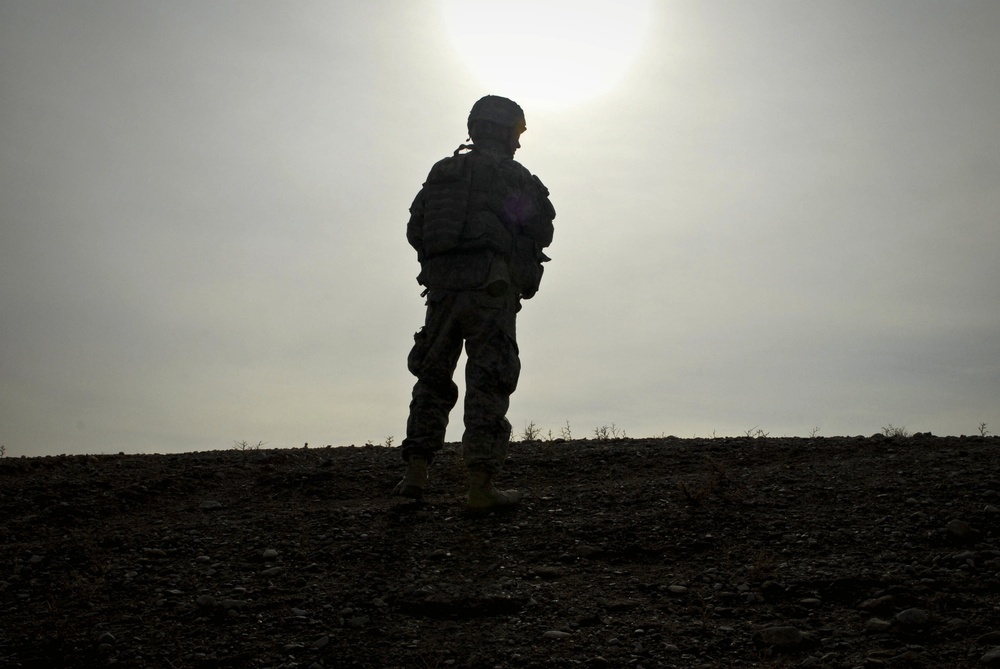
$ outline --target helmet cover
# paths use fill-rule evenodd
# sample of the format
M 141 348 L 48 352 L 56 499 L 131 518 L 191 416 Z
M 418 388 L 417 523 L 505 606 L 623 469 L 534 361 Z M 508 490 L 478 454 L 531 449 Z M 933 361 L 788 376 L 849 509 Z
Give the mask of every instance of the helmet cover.
M 468 118 L 468 127 L 470 131 L 474 121 L 482 120 L 491 122 L 503 127 L 515 128 L 519 133 L 524 132 L 526 128 L 524 113 L 520 106 L 510 99 L 493 95 L 487 95 L 476 102 L 473 106 Z

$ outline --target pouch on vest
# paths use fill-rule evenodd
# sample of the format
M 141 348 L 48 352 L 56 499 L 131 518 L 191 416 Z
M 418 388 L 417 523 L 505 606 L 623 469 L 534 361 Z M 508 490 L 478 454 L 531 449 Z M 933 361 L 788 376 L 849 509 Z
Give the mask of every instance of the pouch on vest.
M 524 299 L 530 299 L 538 291 L 544 269 L 542 262 L 550 259 L 540 252 L 534 240 L 524 236 L 516 235 L 510 259 L 509 267 L 512 284 L 516 286 Z

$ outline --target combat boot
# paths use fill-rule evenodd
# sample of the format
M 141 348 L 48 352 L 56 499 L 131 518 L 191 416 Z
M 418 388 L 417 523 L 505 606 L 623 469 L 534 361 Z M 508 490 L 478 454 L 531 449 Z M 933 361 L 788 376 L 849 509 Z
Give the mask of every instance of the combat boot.
M 418 500 L 422 498 L 424 488 L 426 484 L 428 472 L 428 461 L 423 457 L 413 455 L 409 457 L 406 471 L 404 477 L 395 487 L 392 495 L 406 497 Z
M 468 509 L 475 511 L 483 511 L 507 509 L 514 507 L 521 502 L 521 493 L 515 490 L 501 491 L 496 488 L 493 482 L 494 476 L 485 472 L 477 471 L 469 471 L 470 488 L 468 499 Z

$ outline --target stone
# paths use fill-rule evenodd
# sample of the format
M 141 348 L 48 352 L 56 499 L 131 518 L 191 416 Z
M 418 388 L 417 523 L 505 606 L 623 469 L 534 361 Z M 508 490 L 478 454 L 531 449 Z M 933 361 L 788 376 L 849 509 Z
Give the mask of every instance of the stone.
M 963 541 L 968 540 L 974 537 L 975 531 L 969 523 L 965 521 L 955 519 L 949 522 L 945 528 L 948 534 L 955 539 Z
M 891 628 L 892 624 L 891 622 L 878 618 L 873 618 L 868 620 L 865 626 L 865 631 L 873 633 L 878 633 L 883 632 Z
M 794 627 L 790 626 L 774 626 L 766 628 L 761 631 L 761 638 L 766 644 L 776 646 L 786 646 L 799 644 L 803 639 L 801 631 Z
M 577 557 L 586 558 L 592 557 L 600 552 L 600 549 L 587 545 L 579 545 L 570 550 L 570 554 Z
M 911 608 L 900 612 L 896 616 L 896 621 L 903 625 L 910 626 L 917 626 L 925 624 L 930 620 L 930 616 L 925 610 L 918 608 Z
M 980 663 L 991 666 L 1000 666 L 1000 646 L 996 646 L 987 651 L 980 659 Z

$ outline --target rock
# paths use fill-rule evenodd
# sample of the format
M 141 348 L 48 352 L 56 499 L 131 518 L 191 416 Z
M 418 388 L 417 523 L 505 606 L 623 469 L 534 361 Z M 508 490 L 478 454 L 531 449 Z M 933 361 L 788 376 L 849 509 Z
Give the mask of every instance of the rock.
M 279 555 L 277 550 L 273 549 L 267 549 L 263 551 L 262 556 L 263 560 L 267 561 L 276 559 Z
M 956 519 L 949 522 L 945 528 L 949 536 L 960 541 L 967 541 L 975 538 L 976 532 L 968 522 Z
M 930 616 L 925 610 L 918 608 L 911 608 L 900 612 L 896 616 L 896 621 L 903 625 L 910 626 L 917 626 L 925 624 L 930 620 Z
M 766 644 L 776 646 L 784 646 L 795 645 L 801 643 L 803 637 L 801 631 L 794 627 L 790 626 L 775 626 L 766 628 L 761 631 L 761 638 Z
M 587 545 L 579 545 L 570 550 L 570 554 L 577 557 L 588 558 L 600 553 L 600 549 Z
M 786 591 L 785 586 L 777 582 L 768 580 L 762 584 L 761 588 L 763 596 L 769 599 L 773 599 L 781 597 Z
M 676 595 L 680 595 L 687 594 L 688 588 L 684 586 L 678 585 L 671 585 L 668 589 L 669 593 Z
M 220 502 L 212 500 L 201 502 L 200 508 L 203 510 L 218 510 L 223 508 L 223 506 Z
M 202 595 L 197 598 L 196 603 L 200 608 L 213 608 L 216 606 L 216 602 L 215 598 L 209 595 Z
M 543 638 L 552 639 L 563 639 L 572 635 L 567 632 L 559 630 L 550 630 L 543 633 Z
M 621 612 L 630 610 L 635 608 L 639 605 L 638 601 L 627 599 L 617 599 L 609 601 L 606 606 L 609 611 Z
M 924 666 L 925 655 L 922 653 L 915 650 L 908 650 L 892 658 L 892 664 L 895 665 L 900 664 L 904 666 Z
M 865 624 L 865 630 L 872 633 L 878 633 L 883 632 L 891 628 L 892 624 L 891 622 L 877 618 L 872 618 Z
M 980 663 L 992 666 L 1000 666 L 1000 646 L 996 646 L 987 651 L 980 659 Z
M 866 600 L 857 606 L 859 609 L 873 611 L 881 611 L 882 613 L 886 613 L 892 608 L 896 598 L 892 595 L 885 595 L 883 596 Z
M 278 566 L 280 567 L 273 567 L 262 571 L 261 574 L 263 576 L 273 576 L 278 574 L 282 572 L 285 568 Z
M 325 647 L 329 644 L 331 639 L 328 635 L 325 635 L 312 642 L 311 646 L 317 649 L 321 649 Z

